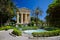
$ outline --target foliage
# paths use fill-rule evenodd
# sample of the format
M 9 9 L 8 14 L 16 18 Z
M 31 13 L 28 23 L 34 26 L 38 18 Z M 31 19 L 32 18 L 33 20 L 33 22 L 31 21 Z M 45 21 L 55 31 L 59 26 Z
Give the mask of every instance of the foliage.
M 23 29 L 21 30 L 27 30 L 38 29 L 38 27 L 34 26 L 25 26 L 21 28 Z
M 35 37 L 47 37 L 56 36 L 60 35 L 60 30 L 55 30 L 53 31 L 42 32 L 34 32 L 31 34 Z
M 14 26 L 16 22 L 16 21 L 11 19 L 9 25 Z
M 13 34 L 19 36 L 23 35 L 21 34 L 23 33 L 19 30 L 15 28 L 12 33 Z
M 0 26 L 6 23 L 8 21 L 6 20 L 10 20 L 14 15 L 14 12 L 15 6 L 12 2 L 11 0 L 0 0 Z
M 20 24 L 18 26 L 19 28 L 23 28 L 21 27 L 24 25 Z
M 33 26 L 34 26 L 35 23 L 36 25 L 36 18 L 38 23 L 39 24 L 41 24 L 38 26 L 42 25 L 42 27 L 44 22 L 38 18 L 33 17 L 32 15 L 31 19 L 31 23 L 28 25 Z
M 30 26 L 34 26 L 35 22 L 33 21 L 31 21 Z
M 35 21 L 36 26 L 38 26 L 38 23 L 39 15 L 42 15 L 42 10 L 37 7 L 33 13 Z
M 3 26 L 5 27 L 0 27 L 0 30 L 5 30 L 12 29 L 14 27 L 8 26 Z
M 60 28 L 56 27 L 52 26 L 53 27 L 49 26 L 45 26 L 42 28 L 48 31 L 56 30 Z
M 48 25 L 53 26 L 57 27 L 55 26 L 60 27 L 60 0 L 54 0 L 54 2 L 48 6 L 46 19 L 47 24 L 50 24 Z

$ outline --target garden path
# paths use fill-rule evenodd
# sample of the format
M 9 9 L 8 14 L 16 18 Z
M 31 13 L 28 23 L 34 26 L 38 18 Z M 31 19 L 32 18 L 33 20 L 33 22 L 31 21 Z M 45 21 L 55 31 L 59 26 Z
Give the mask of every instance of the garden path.
M 0 31 L 0 40 L 60 40 L 60 36 L 54 37 L 46 37 L 42 38 L 44 37 L 35 38 L 33 37 L 34 38 L 29 38 L 29 35 L 26 34 L 22 34 L 22 36 L 17 36 L 15 37 L 10 35 L 9 33 L 13 31 L 11 30 L 7 30 L 9 31 Z

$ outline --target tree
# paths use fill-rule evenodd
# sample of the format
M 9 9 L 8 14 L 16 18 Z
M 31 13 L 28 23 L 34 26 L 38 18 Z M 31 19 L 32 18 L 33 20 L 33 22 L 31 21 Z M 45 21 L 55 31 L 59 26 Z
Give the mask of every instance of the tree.
M 55 26 L 59 27 L 60 25 L 60 0 L 54 0 L 54 2 L 48 6 L 46 19 L 47 23 L 49 23 L 50 26 Z
M 42 27 L 43 25 L 43 21 L 38 18 L 32 17 L 31 18 L 31 25 L 32 23 L 33 27 L 36 22 L 36 18 L 38 22 L 38 25 L 39 23 Z
M 14 16 L 14 12 L 15 6 L 12 2 L 11 0 L 0 0 L 0 26 L 7 22 L 7 20 L 9 20 Z
M 36 26 L 38 26 L 38 24 L 39 15 L 42 15 L 42 10 L 37 7 L 35 11 L 34 12 L 35 15 L 34 18 L 35 16 Z

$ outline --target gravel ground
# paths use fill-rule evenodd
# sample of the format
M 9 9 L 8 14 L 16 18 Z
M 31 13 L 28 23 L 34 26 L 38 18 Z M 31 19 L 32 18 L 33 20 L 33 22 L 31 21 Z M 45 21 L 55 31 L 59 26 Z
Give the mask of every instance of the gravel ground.
M 22 34 L 22 36 L 13 36 L 8 33 L 12 32 L 12 30 L 7 30 L 9 31 L 0 31 L 0 40 L 60 40 L 60 36 L 50 37 L 32 37 L 31 35 L 31 37 L 27 34 Z

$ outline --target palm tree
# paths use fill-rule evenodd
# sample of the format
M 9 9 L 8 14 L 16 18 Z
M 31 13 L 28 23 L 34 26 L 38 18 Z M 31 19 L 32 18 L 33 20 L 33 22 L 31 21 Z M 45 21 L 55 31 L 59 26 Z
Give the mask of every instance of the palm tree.
M 35 16 L 36 26 L 38 26 L 38 24 L 39 14 L 41 17 L 42 13 L 42 11 L 41 8 L 40 10 L 38 6 L 34 12 Z

